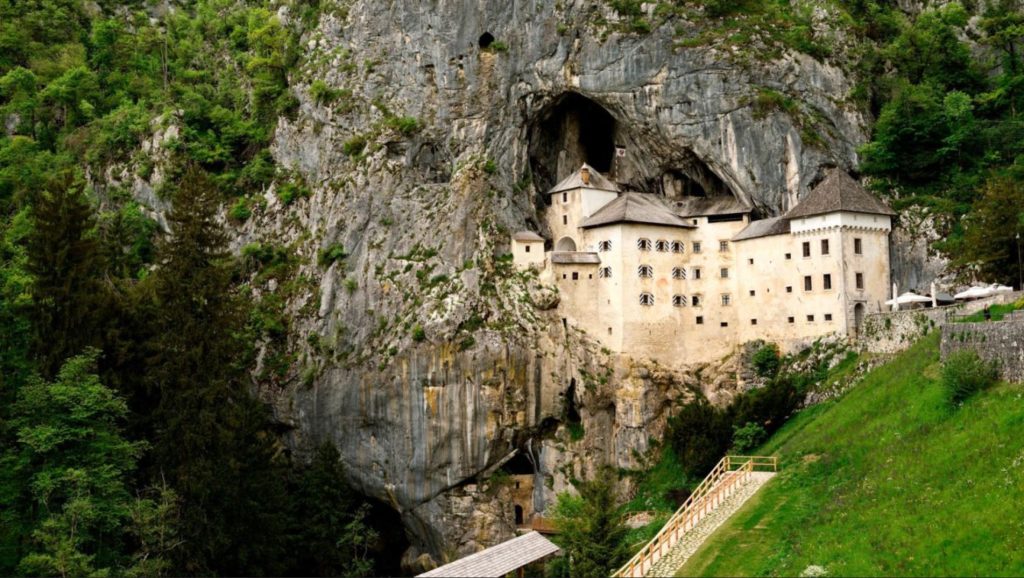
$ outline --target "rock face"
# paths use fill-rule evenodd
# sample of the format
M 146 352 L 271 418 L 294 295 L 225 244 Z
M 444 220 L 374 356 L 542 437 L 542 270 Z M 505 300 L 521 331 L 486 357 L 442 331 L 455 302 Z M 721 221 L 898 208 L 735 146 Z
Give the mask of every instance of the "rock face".
M 770 62 L 740 62 L 722 49 L 674 48 L 673 26 L 631 36 L 593 25 L 600 17 L 614 24 L 615 13 L 594 0 L 344 2 L 324 12 L 292 81 L 301 104 L 296 117 L 280 121 L 273 150 L 277 163 L 304 181 L 312 194 L 284 208 L 270 190 L 266 202 L 238 235 L 237 246 L 256 240 L 289 246 L 301 259 L 302 290 L 283 295 L 292 324 L 285 350 L 294 363 L 287 377 L 261 393 L 291 430 L 291 442 L 300 452 L 326 440 L 337 444 L 353 483 L 401 511 L 420 565 L 425 551 L 438 562 L 505 539 L 514 529 L 501 493 L 481 490 L 488 468 L 516 449 L 528 456 L 535 474 L 534 511 L 543 512 L 571 474 L 582 475 L 602 461 L 628 469 L 664 427 L 668 406 L 700 384 L 695 374 L 607 356 L 550 310 L 558 298 L 528 274 L 514 272 L 503 258 L 510 230 L 540 229 L 543 191 L 583 160 L 634 188 L 675 196 L 686 193 L 733 194 L 771 215 L 787 210 L 822 175 L 824 166 L 855 167 L 857 147 L 865 141 L 865 118 L 844 100 L 852 85 L 838 68 L 795 53 Z M 765 90 L 797 101 L 796 112 L 753 106 Z M 318 251 L 340 243 L 348 256 L 326 267 L 317 264 Z M 307 89 L 317 79 L 333 90 L 316 101 Z M 269 285 L 256 290 L 265 297 L 283 289 Z M 263 360 L 274 359 L 273 344 L 265 344 Z

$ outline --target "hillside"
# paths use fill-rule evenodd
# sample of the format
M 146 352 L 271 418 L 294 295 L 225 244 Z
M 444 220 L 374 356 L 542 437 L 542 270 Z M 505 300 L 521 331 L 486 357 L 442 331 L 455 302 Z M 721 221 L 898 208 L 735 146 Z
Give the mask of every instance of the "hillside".
M 728 521 L 679 572 L 679 576 L 798 575 L 812 565 L 824 566 L 831 575 L 1021 575 L 1024 571 L 1024 556 L 1020 549 L 1024 513 L 1013 505 L 1024 503 L 1024 441 L 1019 434 L 1024 426 L 1024 386 L 1006 383 L 976 396 L 958 409 L 949 409 L 938 381 L 938 335 L 930 335 L 891 362 L 872 371 L 859 386 L 838 401 L 816 406 L 793 419 L 756 453 L 780 455 L 783 472 Z

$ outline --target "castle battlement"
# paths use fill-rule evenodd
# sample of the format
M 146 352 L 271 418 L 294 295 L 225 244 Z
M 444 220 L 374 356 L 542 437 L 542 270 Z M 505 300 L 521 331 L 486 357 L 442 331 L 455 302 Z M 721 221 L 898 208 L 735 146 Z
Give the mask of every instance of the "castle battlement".
M 539 269 L 542 280 L 556 284 L 562 296 L 558 310 L 566 324 L 581 328 L 614 351 L 674 365 L 711 361 L 731 352 L 738 344 L 754 339 L 767 339 L 791 350 L 825 334 L 855 335 L 866 313 L 882 310 L 889 288 L 889 234 L 894 213 L 844 172 L 835 169 L 798 205 L 781 217 L 751 221 L 751 208 L 731 197 L 690 197 L 671 202 L 659 195 L 624 191 L 586 164 L 548 192 L 552 202 L 545 215 L 551 240 L 532 232 L 518 232 L 511 238 L 515 266 Z

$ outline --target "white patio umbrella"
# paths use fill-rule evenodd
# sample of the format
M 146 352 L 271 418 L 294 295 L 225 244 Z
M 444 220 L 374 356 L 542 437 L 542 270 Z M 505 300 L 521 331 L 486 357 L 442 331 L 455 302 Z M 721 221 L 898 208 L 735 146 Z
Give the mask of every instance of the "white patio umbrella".
M 1013 288 L 1008 286 L 997 284 L 993 284 L 991 287 L 995 293 L 1008 293 L 1013 292 Z
M 991 296 L 995 294 L 995 292 L 990 286 L 975 286 L 954 295 L 954 299 L 960 300 L 963 299 L 977 299 Z
M 891 299 L 885 302 L 886 305 L 904 305 L 918 303 L 931 303 L 932 299 L 929 297 L 919 295 L 912 292 L 907 292 L 901 295 L 900 295 L 894 299 Z

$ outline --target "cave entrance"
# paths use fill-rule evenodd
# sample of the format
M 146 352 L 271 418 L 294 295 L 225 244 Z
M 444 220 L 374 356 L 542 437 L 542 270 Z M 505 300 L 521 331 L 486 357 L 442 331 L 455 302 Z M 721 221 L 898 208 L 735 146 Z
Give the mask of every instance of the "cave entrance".
M 585 162 L 605 175 L 611 172 L 616 150 L 615 140 L 617 124 L 613 116 L 603 107 L 594 101 L 577 93 L 567 93 L 560 96 L 542 110 L 530 127 L 529 136 L 529 151 L 532 175 L 539 192 L 544 193 Z
M 570 382 L 569 388 L 566 390 L 565 397 L 565 419 L 568 424 L 578 424 L 582 422 L 581 416 L 576 401 L 576 381 L 573 377 Z
M 517 454 L 500 468 L 505 472 L 512 475 L 534 475 L 534 467 L 529 458 L 524 450 L 520 450 Z
M 682 157 L 673 161 L 670 169 L 663 171 L 659 184 L 661 192 L 669 199 L 677 199 L 685 197 L 703 197 L 736 196 L 732 190 L 710 167 L 693 153 L 687 150 Z M 659 187 L 652 187 L 654 191 Z

